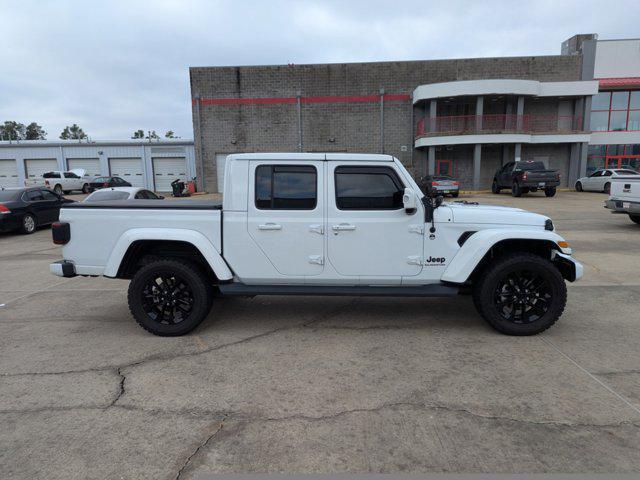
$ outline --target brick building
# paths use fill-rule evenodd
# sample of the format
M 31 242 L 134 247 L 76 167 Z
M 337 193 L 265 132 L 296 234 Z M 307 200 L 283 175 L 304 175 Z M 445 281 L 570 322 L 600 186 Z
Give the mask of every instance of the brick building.
M 350 152 L 387 153 L 399 158 L 416 177 L 429 173 L 448 173 L 458 177 L 464 188 L 488 188 L 496 168 L 510 160 L 537 159 L 561 171 L 563 184 L 570 185 L 587 171 L 589 155 L 591 98 L 598 93 L 599 82 L 594 79 L 597 37 L 593 35 L 577 35 L 562 44 L 563 55 L 544 56 L 333 64 L 220 67 L 191 67 L 190 72 L 197 173 L 201 187 L 211 192 L 221 191 L 224 162 L 227 154 L 249 152 Z

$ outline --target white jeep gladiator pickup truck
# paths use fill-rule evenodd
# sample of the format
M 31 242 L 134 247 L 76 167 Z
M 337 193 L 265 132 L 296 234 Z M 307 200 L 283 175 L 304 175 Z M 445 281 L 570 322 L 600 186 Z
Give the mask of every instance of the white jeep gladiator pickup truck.
M 89 180 L 84 178 L 85 173 L 85 169 L 77 169 L 70 171 L 53 171 L 45 173 L 41 178 L 35 178 L 27 179 L 24 183 L 26 187 L 39 186 L 49 188 L 53 190 L 59 195 L 66 194 L 75 190 L 84 193 L 89 193 Z
M 621 179 L 616 179 L 611 183 L 610 190 L 610 195 L 607 201 L 605 201 L 605 208 L 612 210 L 612 213 L 620 213 L 627 214 L 632 222 L 640 225 L 640 178 L 630 177 L 626 177 Z
M 149 332 L 167 337 L 191 332 L 208 314 L 217 296 L 292 295 L 403 296 L 450 296 L 470 292 L 480 315 L 499 332 L 514 335 L 532 335 L 547 329 L 561 316 L 566 302 L 566 282 L 581 278 L 583 266 L 572 258 L 568 243 L 556 233 L 550 218 L 518 209 L 462 203 L 442 204 L 442 197 L 425 196 L 399 160 L 387 155 L 300 153 L 236 154 L 227 157 L 223 203 L 196 201 L 128 201 L 65 204 L 53 229 L 54 243 L 63 245 L 63 260 L 50 265 L 52 273 L 66 277 L 78 275 L 130 279 L 128 303 L 135 320 Z

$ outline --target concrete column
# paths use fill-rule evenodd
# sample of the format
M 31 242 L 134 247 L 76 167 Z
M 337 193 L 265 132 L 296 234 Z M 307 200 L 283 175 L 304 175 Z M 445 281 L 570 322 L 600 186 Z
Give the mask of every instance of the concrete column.
M 435 173 L 435 146 L 432 146 L 428 147 L 428 165 L 427 174 L 430 175 L 434 175 Z
M 517 162 L 521 160 L 521 147 L 522 147 L 521 143 L 516 143 L 515 146 L 515 151 L 514 160 Z
M 429 120 L 429 125 L 425 125 L 425 127 L 426 131 L 431 132 L 435 131 L 436 126 L 437 108 L 437 101 L 436 99 L 432 99 L 431 101 L 430 99 Z
M 473 186 L 474 190 L 479 190 L 480 188 L 481 161 L 481 144 L 475 144 L 474 148 L 473 169 Z
M 478 96 L 476 102 L 476 108 L 475 112 L 476 118 L 476 131 L 480 132 L 482 130 L 482 126 L 483 104 L 483 96 Z
M 578 177 L 586 176 L 587 166 L 588 149 L 589 145 L 587 142 L 581 144 L 580 152 L 579 167 Z
M 576 180 L 580 177 L 579 173 L 580 165 L 580 143 L 571 143 L 570 148 L 569 169 L 567 182 L 569 187 L 575 184 Z
M 519 96 L 517 100 L 517 108 L 516 112 L 517 116 L 517 122 L 516 127 L 518 131 L 522 130 L 524 126 L 523 120 L 524 110 L 524 96 Z

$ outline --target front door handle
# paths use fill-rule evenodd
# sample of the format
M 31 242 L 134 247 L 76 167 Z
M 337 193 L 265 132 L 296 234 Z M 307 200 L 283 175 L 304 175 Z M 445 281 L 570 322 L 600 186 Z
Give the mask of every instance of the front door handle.
M 340 231 L 352 231 L 356 229 L 356 226 L 351 224 L 345 223 L 340 223 L 342 224 L 334 225 L 332 226 L 332 230 L 336 233 Z
M 282 229 L 282 225 L 274 223 L 267 223 L 263 224 L 259 224 L 258 226 L 259 230 L 280 230 Z

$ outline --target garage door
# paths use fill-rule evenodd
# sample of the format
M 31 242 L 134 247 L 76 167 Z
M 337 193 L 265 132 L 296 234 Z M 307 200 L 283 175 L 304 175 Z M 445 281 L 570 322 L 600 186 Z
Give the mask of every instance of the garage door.
M 110 171 L 110 175 L 119 177 L 130 183 L 133 186 L 145 187 L 145 182 L 142 167 L 142 163 L 140 158 L 114 158 L 109 159 Z
M 100 163 L 98 159 L 67 159 L 68 170 L 80 169 L 84 169 L 85 173 L 84 177 L 88 179 L 92 179 L 101 175 Z
M 155 190 L 161 192 L 167 192 L 172 191 L 171 182 L 179 178 L 184 181 L 187 181 L 186 165 L 186 161 L 184 157 L 174 158 L 152 158 L 153 163 Z
M 226 163 L 227 154 L 216 155 L 217 182 L 218 193 L 223 193 L 224 185 L 224 174 Z
M 48 172 L 55 171 L 59 170 L 57 160 L 55 159 L 26 159 L 25 162 L 26 174 L 27 178 L 32 179 L 37 178 L 41 178 L 43 174 Z
M 0 159 L 0 187 L 15 187 L 19 186 L 19 182 L 16 163 L 15 160 Z

